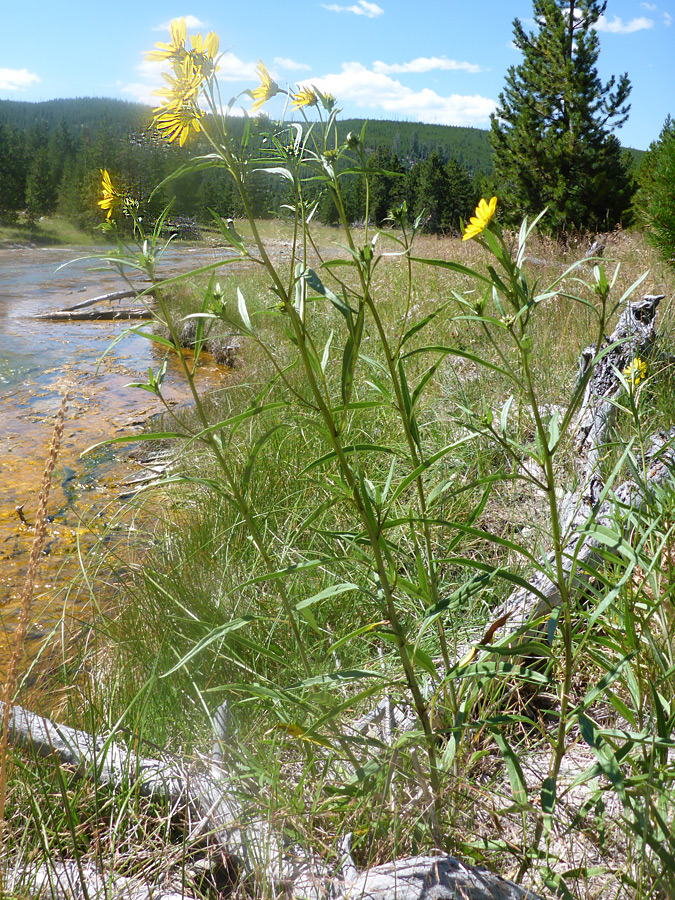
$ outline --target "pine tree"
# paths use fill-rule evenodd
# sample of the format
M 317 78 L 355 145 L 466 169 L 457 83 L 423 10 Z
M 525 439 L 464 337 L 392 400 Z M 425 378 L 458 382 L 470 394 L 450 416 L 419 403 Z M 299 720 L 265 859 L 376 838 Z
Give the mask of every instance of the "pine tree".
M 467 167 L 457 160 L 451 158 L 446 164 L 445 168 L 448 181 L 448 193 L 445 206 L 445 224 L 456 230 L 460 228 L 461 222 L 468 222 L 474 211 L 480 197 L 475 181 Z
M 26 156 L 21 135 L 9 125 L 0 122 L 0 222 L 12 222 L 16 217 L 17 211 L 24 207 L 25 195 L 26 171 Z
M 492 118 L 491 138 L 495 155 L 495 180 L 502 205 L 513 219 L 535 214 L 548 207 L 547 224 L 556 231 L 585 228 L 593 230 L 609 229 L 621 220 L 629 204 L 632 188 L 628 163 L 610 129 L 624 124 L 630 107 L 626 102 L 631 88 L 626 74 L 602 84 L 596 68 L 600 44 L 594 27 L 608 4 L 597 0 L 533 0 L 535 30 L 527 34 L 518 18 L 514 22 L 514 44 L 523 54 L 523 62 L 509 69 L 499 107 Z
M 405 171 L 397 155 L 388 148 L 379 146 L 368 161 L 368 168 L 376 171 L 373 175 L 369 175 L 370 217 L 375 224 L 380 225 L 385 221 L 391 210 L 400 204 L 404 198 L 404 177 Z
M 56 186 L 52 181 L 47 150 L 44 148 L 35 153 L 32 159 L 27 173 L 25 193 L 26 214 L 29 224 L 34 227 L 39 217 L 52 211 L 56 202 Z
M 652 143 L 642 160 L 638 174 L 638 191 L 636 197 L 636 206 L 640 222 L 644 225 L 648 239 L 660 252 L 669 265 L 675 266 L 675 122 L 668 116 L 658 140 Z
M 416 164 L 411 171 L 411 184 L 415 183 L 415 193 L 412 208 L 415 216 L 426 214 L 425 230 L 434 233 L 440 232 L 447 224 L 446 206 L 450 190 L 449 178 L 444 163 L 437 151 L 433 151 L 428 157 L 421 162 Z

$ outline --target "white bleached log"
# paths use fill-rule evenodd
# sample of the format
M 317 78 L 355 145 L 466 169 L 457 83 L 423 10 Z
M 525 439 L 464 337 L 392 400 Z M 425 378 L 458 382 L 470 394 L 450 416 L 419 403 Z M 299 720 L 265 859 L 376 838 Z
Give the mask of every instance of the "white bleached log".
M 671 479 L 675 470 L 675 428 L 668 432 L 658 431 L 645 458 L 646 479 L 642 485 L 631 479 L 614 488 L 607 499 L 600 503 L 604 487 L 599 466 L 602 449 L 607 442 L 614 419 L 616 403 L 624 389 L 618 376 L 637 358 L 648 360 L 653 352 L 656 335 L 654 323 L 658 306 L 664 295 L 646 295 L 640 300 L 628 302 L 611 336 L 607 337 L 604 347 L 612 348 L 596 365 L 587 383 L 577 420 L 575 439 L 580 476 L 578 489 L 566 496 L 561 505 L 560 512 L 563 533 L 567 536 L 563 567 L 566 578 L 575 570 L 575 585 L 584 584 L 583 567 L 599 561 L 599 544 L 584 531 L 591 518 L 598 525 L 611 526 L 616 520 L 616 513 L 623 507 L 638 509 L 645 503 L 648 494 Z M 513 592 L 498 612 L 496 618 L 509 614 L 508 624 L 511 629 L 516 630 L 554 610 L 561 602 L 559 584 L 541 572 L 536 572 L 528 579 L 533 589 L 520 588 Z M 585 377 L 595 354 L 595 347 L 589 347 L 582 351 L 579 363 L 579 378 Z M 548 557 L 549 571 L 555 572 L 553 554 Z
M 192 771 L 170 760 L 141 758 L 113 740 L 61 725 L 18 706 L 13 706 L 9 718 L 10 741 L 41 756 L 52 757 L 76 770 L 80 775 L 114 787 L 135 782 L 142 794 L 165 800 L 188 817 L 191 839 L 202 834 L 218 844 L 232 866 L 239 869 L 243 878 L 266 881 L 293 900 L 418 900 L 432 896 L 438 900 L 538 900 L 542 898 L 497 875 L 444 854 L 405 858 L 358 872 L 348 851 L 337 872 L 331 869 L 319 856 L 298 845 L 289 844 L 275 834 L 269 822 L 254 813 L 255 797 L 246 798 L 236 793 L 223 763 Z M 33 896 L 69 900 L 84 896 L 142 900 L 149 896 L 170 900 L 171 893 L 158 890 L 148 893 L 141 887 L 101 874 L 88 864 L 84 868 L 69 861 L 55 861 L 47 868 L 41 867 L 23 882 Z

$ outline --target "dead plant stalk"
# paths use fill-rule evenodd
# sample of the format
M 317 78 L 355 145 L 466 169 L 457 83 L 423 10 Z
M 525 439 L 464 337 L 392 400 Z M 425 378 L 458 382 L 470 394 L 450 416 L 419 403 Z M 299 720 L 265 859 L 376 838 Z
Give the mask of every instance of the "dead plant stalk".
M 47 532 L 47 506 L 49 498 L 52 477 L 63 435 L 65 415 L 67 410 L 68 394 L 65 394 L 57 414 L 39 494 L 33 540 L 27 573 L 22 592 L 19 619 L 14 639 L 14 646 L 8 669 L 2 697 L 3 703 L 2 730 L 0 737 L 0 848 L 4 843 L 5 810 L 6 804 L 8 730 L 11 705 L 13 701 L 19 667 L 23 653 L 34 592 L 35 580 L 39 564 L 41 551 Z M 0 889 L 2 873 L 0 868 Z

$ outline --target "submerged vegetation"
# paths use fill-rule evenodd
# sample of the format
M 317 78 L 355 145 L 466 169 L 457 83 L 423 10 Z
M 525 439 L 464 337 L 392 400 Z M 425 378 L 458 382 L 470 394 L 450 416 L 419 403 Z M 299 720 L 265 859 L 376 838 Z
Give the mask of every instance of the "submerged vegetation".
M 338 100 L 305 84 L 289 94 L 300 115 L 312 108 L 320 121 L 271 126 L 262 145 L 217 98 L 217 36 L 188 36 L 181 20 L 157 53 L 171 68 L 155 119 L 170 140 L 188 147 L 194 131 L 209 153 L 189 155 L 176 178 L 214 172 L 240 204 L 241 220 L 213 215 L 225 252 L 219 261 L 189 275 L 161 280 L 167 211 L 147 223 L 137 197 L 106 168 L 98 175 L 97 200 L 112 247 L 104 259 L 125 277 L 142 271 L 150 280 L 154 322 L 133 331 L 178 357 L 194 401 L 190 411 L 167 406 L 164 418 L 144 439 L 171 456 L 166 473 L 136 499 L 143 528 L 117 560 L 91 554 L 82 567 L 94 614 L 87 640 L 71 646 L 46 695 L 17 695 L 107 741 L 109 735 L 143 755 L 199 760 L 228 723 L 226 741 L 213 752 L 227 769 L 230 787 L 302 855 L 318 855 L 337 871 L 348 856 L 359 868 L 434 849 L 482 863 L 547 897 L 664 898 L 675 896 L 674 786 L 675 652 L 672 638 L 673 490 L 650 482 L 650 438 L 674 424 L 670 302 L 664 304 L 658 342 L 611 370 L 615 425 L 592 473 L 598 500 L 566 519 L 564 498 L 583 488 L 575 444 L 576 419 L 594 374 L 618 345 L 606 341 L 627 303 L 644 293 L 673 296 L 673 275 L 636 234 L 607 235 L 603 257 L 589 255 L 585 236 L 559 244 L 537 231 L 545 212 L 512 231 L 503 228 L 499 196 L 471 199 L 462 239 L 424 235 L 425 214 L 400 195 L 381 215 L 370 215 L 395 165 L 374 166 L 361 132 L 340 133 Z M 209 827 L 143 796 L 136 771 L 114 789 L 16 749 L 6 791 L 2 888 L 30 895 L 38 865 L 72 858 L 77 877 L 96 865 L 111 896 L 124 876 L 200 898 L 231 890 L 233 874 L 209 842 Z M 216 392 L 202 397 L 193 374 L 209 340 L 235 335 L 241 359 Z M 517 626 L 505 603 L 518 588 L 541 599 L 540 578 L 552 582 L 560 602 Z M 285 208 L 278 221 L 260 223 L 250 184 L 282 183 Z M 260 64 L 261 84 L 247 93 L 260 107 L 281 88 Z M 115 609 L 96 609 L 98 586 L 114 573 L 118 586 Z M 166 362 L 134 388 L 163 398 Z M 257 859 L 255 895 L 273 896 L 280 890 Z M 358 183 L 364 224 L 355 227 L 345 196 Z M 628 477 L 643 500 L 636 506 L 615 496 Z M 381 704 L 390 725 L 362 720 Z M 317 210 L 330 207 L 332 227 L 317 222 Z M 592 539 L 597 551 L 586 558 L 579 548 Z M 191 348 L 182 350 L 184 325 L 190 325 Z

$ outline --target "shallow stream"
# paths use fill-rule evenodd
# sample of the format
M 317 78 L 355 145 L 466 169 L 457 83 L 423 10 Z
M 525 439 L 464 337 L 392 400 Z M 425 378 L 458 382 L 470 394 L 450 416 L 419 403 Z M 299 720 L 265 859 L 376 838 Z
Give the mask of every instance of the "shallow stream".
M 139 322 L 124 321 L 46 321 L 34 317 L 42 313 L 71 306 L 83 300 L 127 287 L 114 272 L 92 272 L 93 261 L 58 267 L 88 252 L 82 248 L 34 249 L 0 249 L 0 673 L 5 669 L 18 619 L 20 598 L 32 544 L 37 498 L 56 413 L 66 392 L 70 395 L 64 433 L 48 505 L 49 529 L 39 568 L 27 645 L 29 659 L 53 628 L 60 626 L 66 601 L 68 620 L 86 619 L 88 592 L 65 590 L 80 570 L 85 552 L 105 534 L 130 526 L 124 516 L 125 483 L 140 471 L 128 454 L 128 445 L 111 445 L 82 457 L 84 450 L 103 440 L 139 432 L 150 417 L 161 411 L 161 404 L 148 392 L 127 387 L 130 381 L 145 381 L 149 365 L 157 369 L 164 354 L 160 347 L 137 335 L 129 335 L 104 356 L 114 339 Z M 164 276 L 216 260 L 218 251 L 177 249 L 166 258 Z M 165 381 L 168 401 L 179 404 L 188 402 L 187 387 L 173 359 Z M 226 377 L 225 370 L 206 360 L 198 374 L 204 388 L 216 388 Z M 23 520 L 15 509 L 22 506 Z

